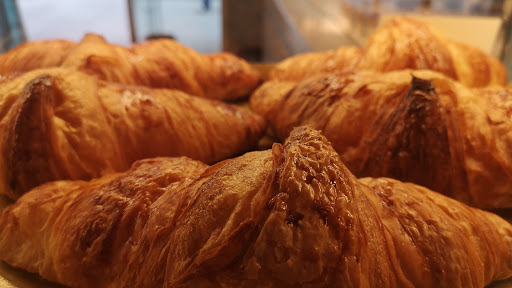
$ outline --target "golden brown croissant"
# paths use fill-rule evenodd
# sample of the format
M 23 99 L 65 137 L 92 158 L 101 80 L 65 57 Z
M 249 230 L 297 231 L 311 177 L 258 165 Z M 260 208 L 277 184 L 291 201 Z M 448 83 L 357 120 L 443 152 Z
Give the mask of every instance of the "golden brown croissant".
M 110 175 L 90 182 L 69 181 L 53 182 L 36 188 L 5 209 L 0 218 L 0 259 L 14 266 L 38 273 L 46 279 L 74 287 L 399 287 L 482 287 L 496 280 L 512 276 L 512 225 L 493 214 L 473 208 L 422 187 L 385 178 L 357 180 L 342 164 L 339 157 L 320 133 L 306 126 L 293 131 L 285 145 L 275 144 L 271 150 L 252 152 L 210 167 L 187 158 L 162 158 L 138 161 L 127 173 Z
M 298 83 L 273 81 L 266 83 L 251 96 L 251 109 L 265 117 L 279 140 L 284 140 L 293 127 L 307 124 L 322 130 L 351 172 L 357 176 L 388 177 L 416 183 L 481 208 L 512 208 L 512 91 L 499 86 L 472 90 L 438 73 L 425 70 L 399 71 L 379 74 L 367 73 L 348 73 L 325 75 L 310 78 Z
M 117 171 L 125 171 L 136 160 L 158 156 L 186 156 L 209 163 L 213 163 L 245 152 L 256 146 L 266 127 L 262 118 L 244 108 L 216 101 L 191 96 L 177 90 L 153 89 L 136 86 L 127 86 L 101 81 L 84 73 L 60 68 L 52 68 L 32 71 L 18 77 L 4 80 L 0 85 L 0 134 L 2 138 L 0 145 L 0 193 L 15 198 L 39 184 L 58 179 L 89 179 Z
M 131 85 L 140 85 L 158 88 L 169 88 L 178 89 L 194 95 L 213 99 L 232 100 L 247 96 L 261 81 L 260 74 L 244 60 L 228 53 L 219 53 L 211 55 L 202 55 L 170 39 L 160 39 L 134 45 L 129 48 L 108 43 L 103 37 L 93 34 L 87 34 L 82 40 L 71 49 L 67 47 L 54 51 L 46 46 L 52 45 L 52 41 L 25 44 L 22 49 L 15 49 L 0 56 L 0 73 L 5 75 L 9 72 L 23 72 L 38 68 L 45 68 L 57 66 L 76 69 L 99 77 L 103 80 Z M 39 67 L 31 56 L 38 55 Z M 28 59 L 21 61 L 17 59 Z
M 24 72 L 44 67 L 53 67 L 61 65 L 67 55 L 76 45 L 74 42 L 65 40 L 45 40 L 43 41 L 26 42 L 4 54 L 0 54 L 0 75 L 7 75 L 18 72 Z
M 341 47 L 333 51 L 310 53 L 301 54 L 284 60 L 268 73 L 271 80 L 297 81 L 312 76 L 324 73 L 358 71 L 367 70 L 377 72 L 384 72 L 407 69 L 427 69 L 440 72 L 470 87 L 478 87 L 495 84 L 504 85 L 507 79 L 505 67 L 497 60 L 487 55 L 479 49 L 466 44 L 455 42 L 445 38 L 437 31 L 428 25 L 417 20 L 405 17 L 399 17 L 389 20 L 371 36 L 363 47 Z

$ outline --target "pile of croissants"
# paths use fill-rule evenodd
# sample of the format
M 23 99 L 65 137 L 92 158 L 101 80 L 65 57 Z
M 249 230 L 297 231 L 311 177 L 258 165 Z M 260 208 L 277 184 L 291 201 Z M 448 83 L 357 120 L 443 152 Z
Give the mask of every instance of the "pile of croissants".
M 109 43 L 99 35 L 88 34 L 78 43 L 61 40 L 28 42 L 0 56 L 0 194 L 11 202 L 0 211 L 0 260 L 49 280 L 70 287 L 481 287 L 512 277 L 512 225 L 497 214 L 512 210 L 512 90 L 506 87 L 507 76 L 503 64 L 474 47 L 452 41 L 424 23 L 400 16 L 382 25 L 363 47 L 341 47 L 336 50 L 296 55 L 276 64 L 266 77 L 246 61 L 228 53 L 202 55 L 170 39 L 159 39 L 124 47 Z M 265 137 L 272 145 L 263 145 Z

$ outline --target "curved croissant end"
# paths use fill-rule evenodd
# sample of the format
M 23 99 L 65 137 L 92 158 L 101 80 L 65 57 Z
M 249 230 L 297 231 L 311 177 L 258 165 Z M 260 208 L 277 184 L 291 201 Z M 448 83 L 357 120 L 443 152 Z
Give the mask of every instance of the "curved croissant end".
M 468 194 L 460 193 L 467 190 L 467 179 L 465 173 L 461 173 L 463 165 L 452 150 L 450 140 L 453 141 L 454 136 L 448 134 L 454 131 L 453 127 L 448 128 L 451 124 L 447 114 L 439 96 L 436 92 L 432 81 L 417 78 L 413 75 L 409 90 L 390 115 L 378 133 L 377 132 L 369 142 L 370 149 L 369 154 L 363 167 L 357 174 L 361 177 L 369 176 L 374 177 L 385 176 L 403 181 L 416 183 L 423 186 L 427 186 L 434 191 L 442 191 L 446 195 L 467 203 L 471 200 Z M 412 171 L 410 167 L 416 167 Z
M 63 175 L 58 163 L 59 155 L 55 152 L 53 139 L 55 132 L 52 125 L 53 107 L 52 86 L 53 80 L 52 76 L 42 75 L 28 83 L 20 96 L 14 103 L 6 117 L 7 121 L 4 128 L 2 147 L 2 154 L 5 159 L 2 164 L 7 166 L 2 167 L 1 175 L 5 180 L 0 182 L 9 186 L 2 188 L 8 196 L 15 199 L 38 184 L 54 179 L 60 179 Z

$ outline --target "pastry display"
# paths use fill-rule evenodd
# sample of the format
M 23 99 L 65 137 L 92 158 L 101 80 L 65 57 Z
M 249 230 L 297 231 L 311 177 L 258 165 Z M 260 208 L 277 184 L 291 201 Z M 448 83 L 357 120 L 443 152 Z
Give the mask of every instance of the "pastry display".
M 349 170 L 357 176 L 388 177 L 416 183 L 477 207 L 489 209 L 512 208 L 512 91 L 504 87 L 490 87 L 471 89 L 439 73 L 426 70 L 406 70 L 384 73 L 374 73 L 370 72 L 327 74 L 309 78 L 300 82 L 268 81 L 251 96 L 250 103 L 252 110 L 264 116 L 278 139 L 283 141 L 295 126 L 310 125 L 323 131 Z
M 24 72 L 39 68 L 46 68 L 58 66 L 82 71 L 107 81 L 130 85 L 139 85 L 157 88 L 167 88 L 178 89 L 190 94 L 207 98 L 223 100 L 234 100 L 242 98 L 250 94 L 261 81 L 261 75 L 244 60 L 229 53 L 220 53 L 209 55 L 203 55 L 170 39 L 158 39 L 136 44 L 128 48 L 106 42 L 104 38 L 95 34 L 88 34 L 78 43 L 56 40 L 28 42 L 0 56 L 0 75 L 7 75 L 18 72 Z
M 512 225 L 494 214 L 473 208 L 414 184 L 385 178 L 366 178 L 358 180 L 343 165 L 340 158 L 323 135 L 309 127 L 295 128 L 283 145 L 275 144 L 271 150 L 254 152 L 210 166 L 185 158 L 159 158 L 137 161 L 128 172 L 108 175 L 91 181 L 57 181 L 40 186 L 25 194 L 14 204 L 4 209 L 0 217 L 0 259 L 10 264 L 39 274 L 44 278 L 72 287 L 324 287 L 340 286 L 373 287 L 483 287 L 493 281 L 512 276 Z
M 384 20 L 362 47 L 349 46 L 295 55 L 276 63 L 251 63 L 231 53 L 202 54 L 156 32 L 145 42 L 124 46 L 117 45 L 94 33 L 86 34 L 80 41 L 52 40 L 26 42 L 0 55 L 0 286 L 12 287 L 299 287 L 502 287 L 498 283 L 512 283 L 512 86 L 507 84 L 506 68 L 501 62 L 477 48 L 451 40 L 425 22 L 402 16 Z M 338 21 L 304 21 L 295 27 L 286 26 L 299 17 L 278 19 L 273 28 L 262 25 L 265 42 L 259 47 L 235 45 L 238 55 L 291 55 L 292 51 L 304 51 L 322 37 L 294 39 L 296 31 L 324 29 L 334 36 L 351 27 L 345 22 L 333 30 Z M 331 48 L 349 40 L 328 38 Z M 239 29 L 244 40 L 251 30 Z M 262 20 L 274 19 L 268 10 Z M 172 32 L 184 44 L 185 38 Z
M 217 101 L 192 96 L 178 90 L 162 89 L 122 85 L 103 81 L 82 72 L 61 68 L 49 68 L 28 72 L 20 76 L 3 79 L 0 83 L 0 152 L 0 193 L 15 199 L 31 188 L 49 181 L 61 179 L 90 179 L 114 172 L 127 170 L 133 162 L 140 159 L 159 156 L 185 156 L 208 163 L 214 163 L 240 154 L 254 148 L 265 131 L 265 124 L 262 118 L 245 108 Z
M 324 73 L 361 71 L 366 70 L 377 72 L 386 72 L 407 69 L 427 69 L 437 71 L 470 87 L 478 87 L 496 84 L 504 85 L 507 79 L 505 67 L 498 60 L 486 54 L 477 48 L 447 39 L 432 27 L 420 21 L 405 17 L 397 17 L 389 20 L 372 35 L 362 47 L 343 46 L 335 50 L 307 53 L 297 55 L 281 61 L 270 73 L 270 80 L 298 81 L 308 77 Z

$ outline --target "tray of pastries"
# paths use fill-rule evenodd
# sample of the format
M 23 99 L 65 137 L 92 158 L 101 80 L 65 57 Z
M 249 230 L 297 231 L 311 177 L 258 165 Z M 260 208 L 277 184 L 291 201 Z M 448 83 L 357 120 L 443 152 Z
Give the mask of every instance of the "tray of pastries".
M 170 39 L 158 39 L 125 47 L 109 43 L 99 35 L 88 34 L 79 42 L 56 40 L 28 42 L 0 56 L 0 287 L 481 287 L 508 287 L 512 286 L 512 91 L 506 84 L 506 70 L 500 62 L 477 48 L 448 39 L 424 22 L 398 16 L 381 26 L 362 47 L 340 47 L 334 50 L 296 55 L 271 65 L 251 64 L 229 53 L 203 55 Z

